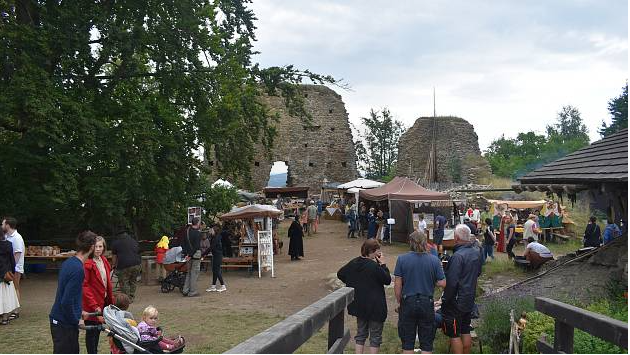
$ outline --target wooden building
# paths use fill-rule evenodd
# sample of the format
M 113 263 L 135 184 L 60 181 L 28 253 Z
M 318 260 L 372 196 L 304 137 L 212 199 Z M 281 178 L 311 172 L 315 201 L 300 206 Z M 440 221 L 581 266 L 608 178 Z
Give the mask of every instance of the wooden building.
M 627 224 L 628 210 L 628 128 L 604 138 L 553 162 L 547 164 L 519 178 L 520 185 L 514 185 L 513 189 L 518 192 L 525 191 L 534 191 L 551 192 L 561 197 L 565 196 L 575 201 L 577 194 L 582 191 L 588 191 L 591 207 L 606 212 L 607 216 L 612 217 L 618 225 L 622 219 Z

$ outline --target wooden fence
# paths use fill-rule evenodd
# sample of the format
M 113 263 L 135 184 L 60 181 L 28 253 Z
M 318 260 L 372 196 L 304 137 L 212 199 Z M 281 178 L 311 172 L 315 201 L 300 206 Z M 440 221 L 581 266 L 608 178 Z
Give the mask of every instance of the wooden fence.
M 354 300 L 354 288 L 343 287 L 289 317 L 268 329 L 252 337 L 226 352 L 227 353 L 256 354 L 266 354 L 270 353 L 285 354 L 292 353 L 301 346 L 324 325 L 328 322 L 328 354 L 342 354 L 350 338 L 350 330 L 345 328 L 344 321 L 345 307 Z
M 596 313 L 576 307 L 554 300 L 548 298 L 538 297 L 535 301 L 535 310 L 555 318 L 554 341 L 553 345 L 548 344 L 544 336 L 539 339 L 537 343 L 537 348 L 539 352 L 544 354 L 551 353 L 573 353 L 574 329 L 577 328 L 599 338 L 628 350 L 628 324 L 624 322 Z

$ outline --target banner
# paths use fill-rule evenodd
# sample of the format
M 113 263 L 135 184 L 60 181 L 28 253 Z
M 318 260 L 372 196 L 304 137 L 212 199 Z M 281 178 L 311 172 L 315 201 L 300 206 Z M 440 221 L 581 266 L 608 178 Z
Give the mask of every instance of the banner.
M 259 279 L 261 276 L 263 271 L 267 271 L 271 268 L 271 276 L 275 277 L 274 269 L 273 254 L 273 240 L 272 231 L 271 230 L 267 231 L 258 231 L 258 259 Z

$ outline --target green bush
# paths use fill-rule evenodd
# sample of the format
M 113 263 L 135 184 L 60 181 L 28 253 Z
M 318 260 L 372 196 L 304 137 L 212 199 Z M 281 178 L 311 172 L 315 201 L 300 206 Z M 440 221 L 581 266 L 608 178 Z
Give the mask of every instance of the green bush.
M 553 344 L 554 324 L 554 319 L 538 312 L 528 313 L 528 323 L 523 335 L 523 353 L 537 353 L 536 342 L 542 333 L 547 334 L 547 340 L 549 344 Z M 613 353 L 618 354 L 627 353 L 626 350 L 616 346 L 582 331 L 576 329 L 574 337 L 574 353 L 589 353 L 600 354 Z M 618 294 L 612 299 L 603 299 L 586 307 L 587 310 L 605 315 L 618 320 L 627 322 L 628 306 L 627 301 L 622 294 Z
M 481 314 L 482 321 L 477 330 L 478 335 L 485 347 L 495 353 L 503 353 L 509 348 L 510 325 L 509 318 L 510 310 L 514 309 L 514 316 L 517 321 L 523 311 L 528 312 L 534 310 L 533 300 L 530 298 L 506 298 L 508 299 L 493 300 L 482 305 Z

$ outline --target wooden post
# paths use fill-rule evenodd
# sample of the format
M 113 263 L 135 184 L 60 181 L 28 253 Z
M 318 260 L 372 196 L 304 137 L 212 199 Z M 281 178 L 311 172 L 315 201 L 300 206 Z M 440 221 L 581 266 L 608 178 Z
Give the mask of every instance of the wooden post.
M 342 309 L 338 314 L 329 320 L 328 337 L 328 350 L 334 345 L 336 341 L 344 336 L 344 317 L 345 309 Z
M 555 327 L 554 346 L 554 350 L 559 351 L 566 353 L 573 353 L 574 333 L 574 327 L 557 319 L 555 321 Z
M 513 347 L 514 331 L 514 310 L 510 310 L 510 328 L 509 347 L 508 354 L 512 354 Z

